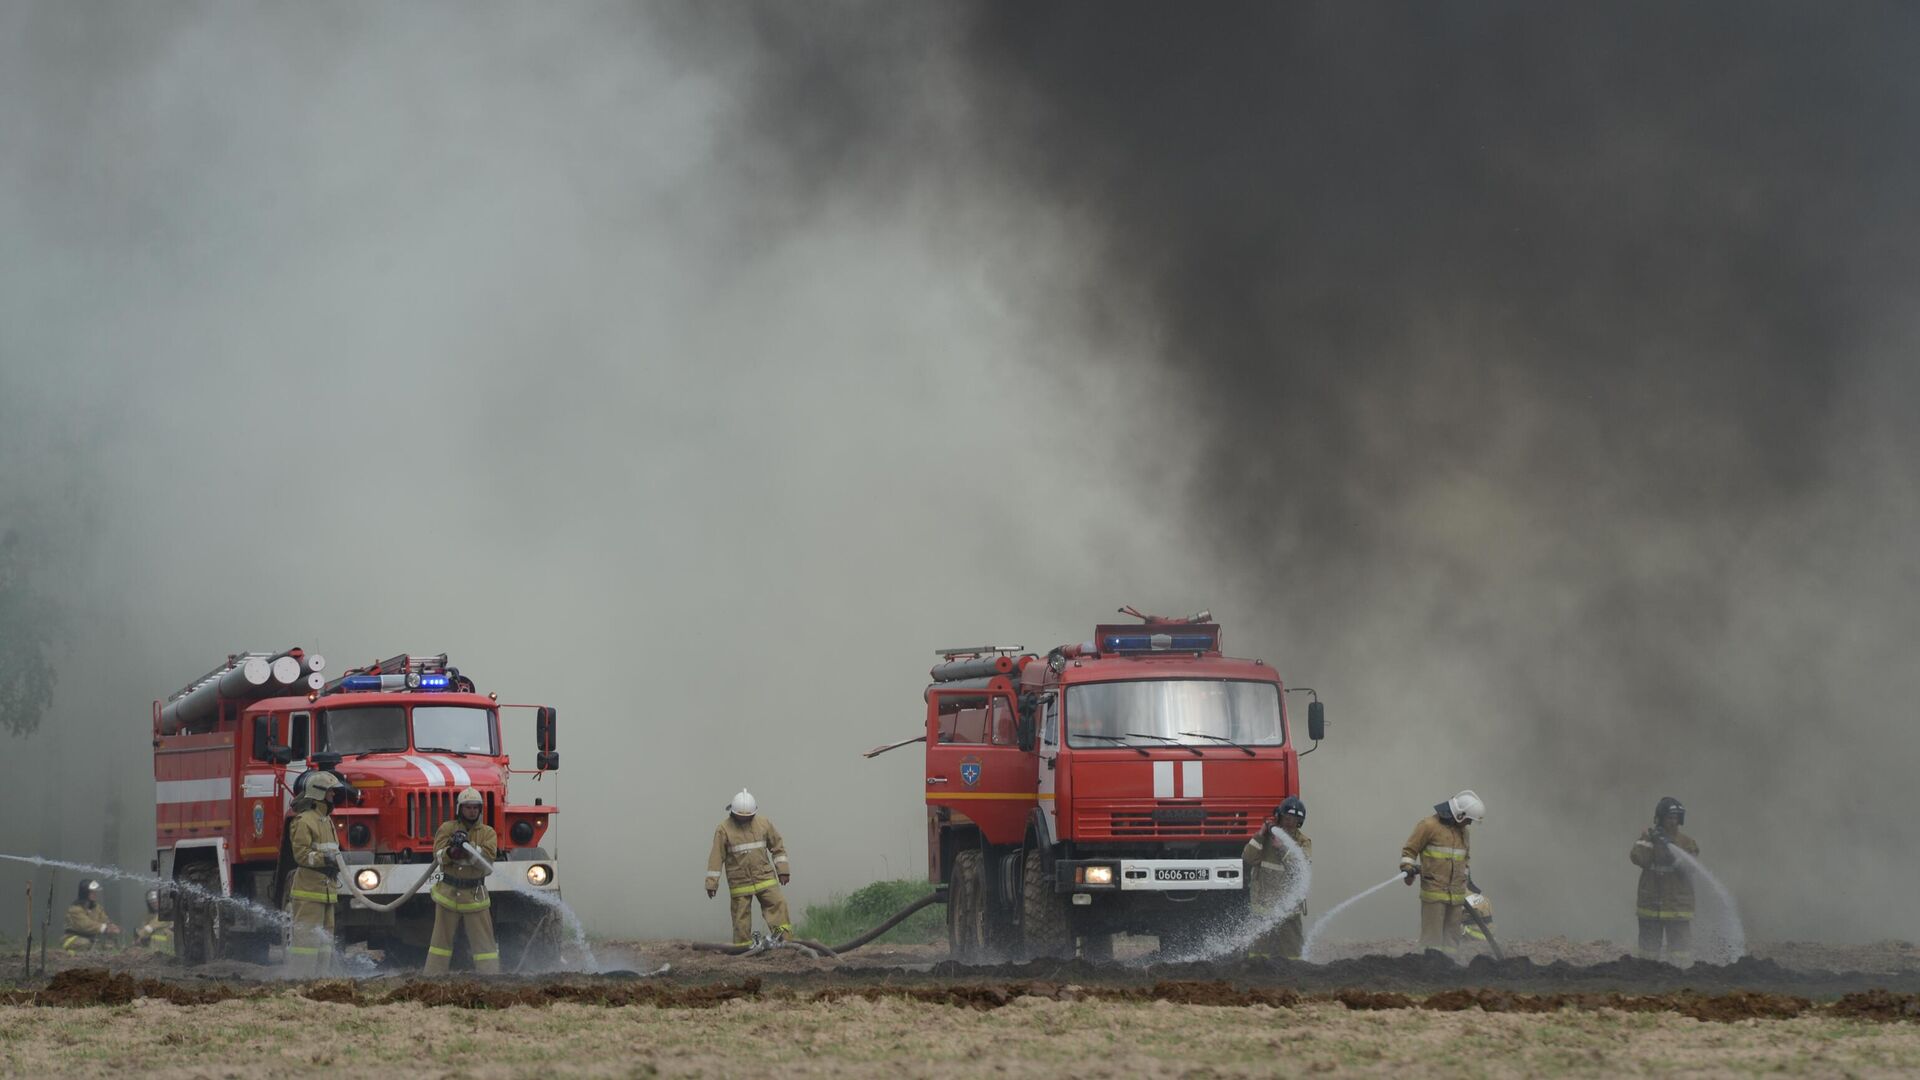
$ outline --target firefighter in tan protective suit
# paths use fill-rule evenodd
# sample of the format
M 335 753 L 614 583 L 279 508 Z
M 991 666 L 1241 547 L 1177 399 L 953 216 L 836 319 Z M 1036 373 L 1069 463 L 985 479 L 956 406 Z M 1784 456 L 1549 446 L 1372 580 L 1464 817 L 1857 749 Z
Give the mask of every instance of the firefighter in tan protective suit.
M 287 884 L 291 919 L 286 958 L 286 972 L 299 978 L 326 974 L 332 967 L 340 851 L 338 839 L 330 812 L 347 790 L 340 778 L 327 770 L 310 773 L 302 785 L 301 797 L 293 804 L 296 814 L 286 830 L 294 869 Z
M 1663 947 L 1667 962 L 1683 966 L 1691 962 L 1691 932 L 1695 911 L 1694 888 L 1689 872 L 1678 860 L 1674 848 L 1696 857 L 1700 849 L 1695 841 L 1681 832 L 1686 810 L 1677 798 L 1664 797 L 1657 803 L 1653 827 L 1645 830 L 1630 851 L 1630 860 L 1641 868 L 1636 901 L 1636 912 L 1639 928 L 1638 955 L 1647 959 L 1661 960 Z
M 1477 891 L 1470 884 L 1468 825 L 1485 817 L 1484 803 L 1472 790 L 1464 790 L 1448 800 L 1435 805 L 1435 813 L 1419 821 L 1403 847 L 1399 867 L 1407 885 L 1420 881 L 1421 921 L 1420 946 L 1454 955 L 1460 946 L 1467 894 Z
M 442 880 L 434 885 L 435 920 L 424 970 L 426 974 L 444 974 L 450 968 L 457 931 L 464 926 L 475 972 L 494 975 L 500 972 L 499 950 L 491 919 L 490 900 L 485 884 L 487 870 L 478 864 L 468 846 L 478 850 L 480 859 L 490 863 L 497 858 L 497 836 L 495 830 L 481 820 L 484 809 L 484 796 L 470 787 L 459 794 L 455 816 L 442 823 L 435 834 L 435 857 L 442 869 Z
M 731 800 L 727 816 L 715 830 L 705 878 L 707 896 L 714 897 L 724 874 L 729 893 L 734 946 L 752 944 L 752 905 L 757 897 L 766 923 L 774 939 L 785 939 L 792 931 L 788 909 L 781 887 L 790 881 L 790 865 L 782 837 L 771 822 L 757 814 L 757 800 L 744 789 Z
M 159 915 L 159 895 L 157 890 L 149 890 L 145 896 L 150 918 L 135 931 L 136 944 L 158 955 L 171 956 L 175 955 L 173 943 L 173 927 L 171 921 L 165 920 Z
M 1303 918 L 1305 908 L 1303 896 L 1291 911 L 1278 911 L 1302 868 L 1295 865 L 1296 855 L 1280 838 L 1282 834 L 1298 848 L 1298 859 L 1311 862 L 1312 841 L 1301 832 L 1307 814 L 1303 800 L 1289 795 L 1264 823 L 1261 832 L 1250 839 L 1241 852 L 1248 882 L 1250 905 L 1255 921 L 1272 924 L 1255 940 L 1247 955 L 1255 959 L 1285 958 L 1299 959 L 1304 941 Z
M 78 885 L 75 903 L 65 911 L 65 934 L 61 942 L 62 949 L 70 953 L 84 952 L 111 946 L 122 930 L 110 918 L 100 903 L 101 885 L 97 880 L 83 880 Z

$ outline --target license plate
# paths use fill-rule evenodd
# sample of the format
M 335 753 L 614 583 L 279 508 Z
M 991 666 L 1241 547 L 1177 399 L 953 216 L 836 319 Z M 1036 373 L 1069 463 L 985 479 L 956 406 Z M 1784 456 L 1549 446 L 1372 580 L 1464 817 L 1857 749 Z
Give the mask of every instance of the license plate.
M 1210 870 L 1203 868 L 1196 869 L 1174 868 L 1158 868 L 1155 872 L 1155 879 L 1161 881 L 1204 881 L 1210 879 Z

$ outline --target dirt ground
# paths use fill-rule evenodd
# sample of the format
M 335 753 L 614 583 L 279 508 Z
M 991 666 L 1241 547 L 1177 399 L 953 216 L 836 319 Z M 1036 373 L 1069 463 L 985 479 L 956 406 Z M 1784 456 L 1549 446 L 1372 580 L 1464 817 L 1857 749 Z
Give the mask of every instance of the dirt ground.
M 734 958 L 695 950 L 684 942 L 600 942 L 594 947 L 605 973 L 424 981 L 408 973 L 296 983 L 244 963 L 188 970 L 149 956 L 50 957 L 50 977 L 19 978 L 19 955 L 0 956 L 0 1074 L 93 1075 L 130 1069 L 167 1077 L 257 1077 L 400 1063 L 422 1076 L 714 1076 L 752 1074 L 913 1077 L 974 1075 L 1237 1076 L 1299 1071 L 1373 1076 L 1419 1068 L 1425 1076 L 1745 1075 L 1769 1070 L 1886 1077 L 1920 1072 L 1920 950 L 1899 941 L 1869 946 L 1774 944 L 1731 966 L 1681 969 L 1629 959 L 1611 943 L 1558 941 L 1516 942 L 1506 962 L 1481 957 L 1464 966 L 1387 941 L 1322 964 L 1156 964 L 1149 949 L 1120 949 L 1124 962 L 1098 968 L 1075 962 L 963 968 L 947 963 L 942 946 L 894 946 L 818 960 L 793 951 Z M 666 962 L 666 976 L 636 978 Z
M 1632 1074 L 1745 1075 L 1771 1070 L 1861 1076 L 1909 1075 L 1920 1068 L 1920 1024 L 1878 1022 L 1822 1010 L 1788 1018 L 1703 1022 L 1679 1012 L 1570 1005 L 1539 1013 L 1310 1001 L 1284 1006 L 1129 1002 L 1022 993 L 986 1007 L 854 994 L 806 998 L 742 994 L 700 1006 L 609 1007 L 569 1002 L 503 1009 L 436 1007 L 417 1001 L 364 1005 L 318 1000 L 278 987 L 254 989 L 255 997 L 188 1006 L 150 998 L 91 1008 L 0 1006 L 0 1070 L 10 1075 L 97 1075 L 128 1070 L 161 1077 L 312 1076 L 374 1063 L 422 1077 L 783 1075 L 877 1077 L 1012 1076 L 1251 1076 L 1281 1071 L 1357 1075 L 1591 1076 Z

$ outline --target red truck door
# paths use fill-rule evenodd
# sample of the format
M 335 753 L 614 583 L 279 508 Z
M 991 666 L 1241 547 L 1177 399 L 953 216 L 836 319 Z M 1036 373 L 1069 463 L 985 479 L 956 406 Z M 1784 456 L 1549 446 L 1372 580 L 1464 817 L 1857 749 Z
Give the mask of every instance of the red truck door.
M 927 805 L 950 807 L 955 817 L 973 821 L 991 843 L 1016 844 L 1023 838 L 1031 809 L 1036 803 L 1036 757 L 1019 746 L 1013 692 L 1006 680 L 996 680 L 989 690 L 972 689 L 934 690 L 929 694 L 926 790 Z

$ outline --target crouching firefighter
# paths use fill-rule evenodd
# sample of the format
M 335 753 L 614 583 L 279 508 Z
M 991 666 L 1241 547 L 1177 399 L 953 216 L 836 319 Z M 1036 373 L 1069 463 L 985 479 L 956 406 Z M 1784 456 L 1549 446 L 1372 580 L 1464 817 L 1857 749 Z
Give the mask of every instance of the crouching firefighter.
M 61 942 L 61 948 L 71 954 L 111 946 L 122 929 L 113 923 L 100 902 L 101 886 L 97 880 L 83 880 L 78 885 L 75 903 L 68 908 L 65 914 L 65 934 Z
M 299 978 L 326 974 L 332 967 L 340 848 L 330 813 L 348 790 L 341 779 L 329 771 L 310 772 L 293 807 L 297 811 L 286 831 L 294 869 L 287 884 L 291 918 L 286 959 L 286 972 Z
M 1420 944 L 1423 949 L 1437 949 L 1453 956 L 1460 946 L 1470 880 L 1468 827 L 1485 816 L 1484 802 L 1471 790 L 1464 790 L 1448 800 L 1434 806 L 1435 813 L 1418 822 L 1402 849 L 1399 868 L 1407 885 L 1420 881 L 1421 923 Z
M 1299 797 L 1288 796 L 1263 824 L 1263 830 L 1248 841 L 1241 854 L 1249 881 L 1250 907 L 1255 922 L 1267 927 L 1255 940 L 1248 954 L 1253 959 L 1299 959 L 1304 941 L 1303 917 L 1305 910 L 1304 895 L 1298 897 L 1290 910 L 1281 910 L 1311 858 L 1312 841 L 1302 832 L 1307 810 Z
M 497 856 L 497 834 L 482 819 L 485 798 L 476 789 L 468 788 L 457 797 L 456 816 L 442 823 L 435 835 L 434 855 L 442 869 L 442 880 L 434 885 L 435 920 L 424 970 L 426 974 L 443 974 L 450 969 L 456 933 L 464 927 L 475 972 L 494 975 L 500 972 L 499 952 L 491 918 L 491 902 L 484 883 L 489 870 L 479 862 L 491 863 Z
M 159 892 L 151 889 L 146 894 L 146 902 L 149 913 L 147 921 L 135 931 L 136 944 L 158 955 L 175 956 L 172 922 L 162 918 L 159 912 Z
M 785 939 L 792 931 L 786 902 L 780 887 L 790 882 L 790 865 L 782 837 L 771 821 L 757 814 L 757 799 L 744 789 L 733 798 L 726 817 L 715 830 L 705 878 L 705 889 L 710 899 L 716 895 L 723 873 L 729 890 L 734 946 L 752 945 L 752 906 L 757 896 L 769 933 L 776 939 Z
M 1696 910 L 1692 879 L 1673 851 L 1677 849 L 1697 858 L 1699 847 L 1695 841 L 1681 832 L 1686 810 L 1677 798 L 1665 797 L 1657 802 L 1653 827 L 1642 832 L 1630 852 L 1630 860 L 1641 869 L 1638 886 L 1636 908 L 1639 929 L 1637 954 L 1646 959 L 1663 959 L 1677 966 L 1691 963 L 1691 929 Z

